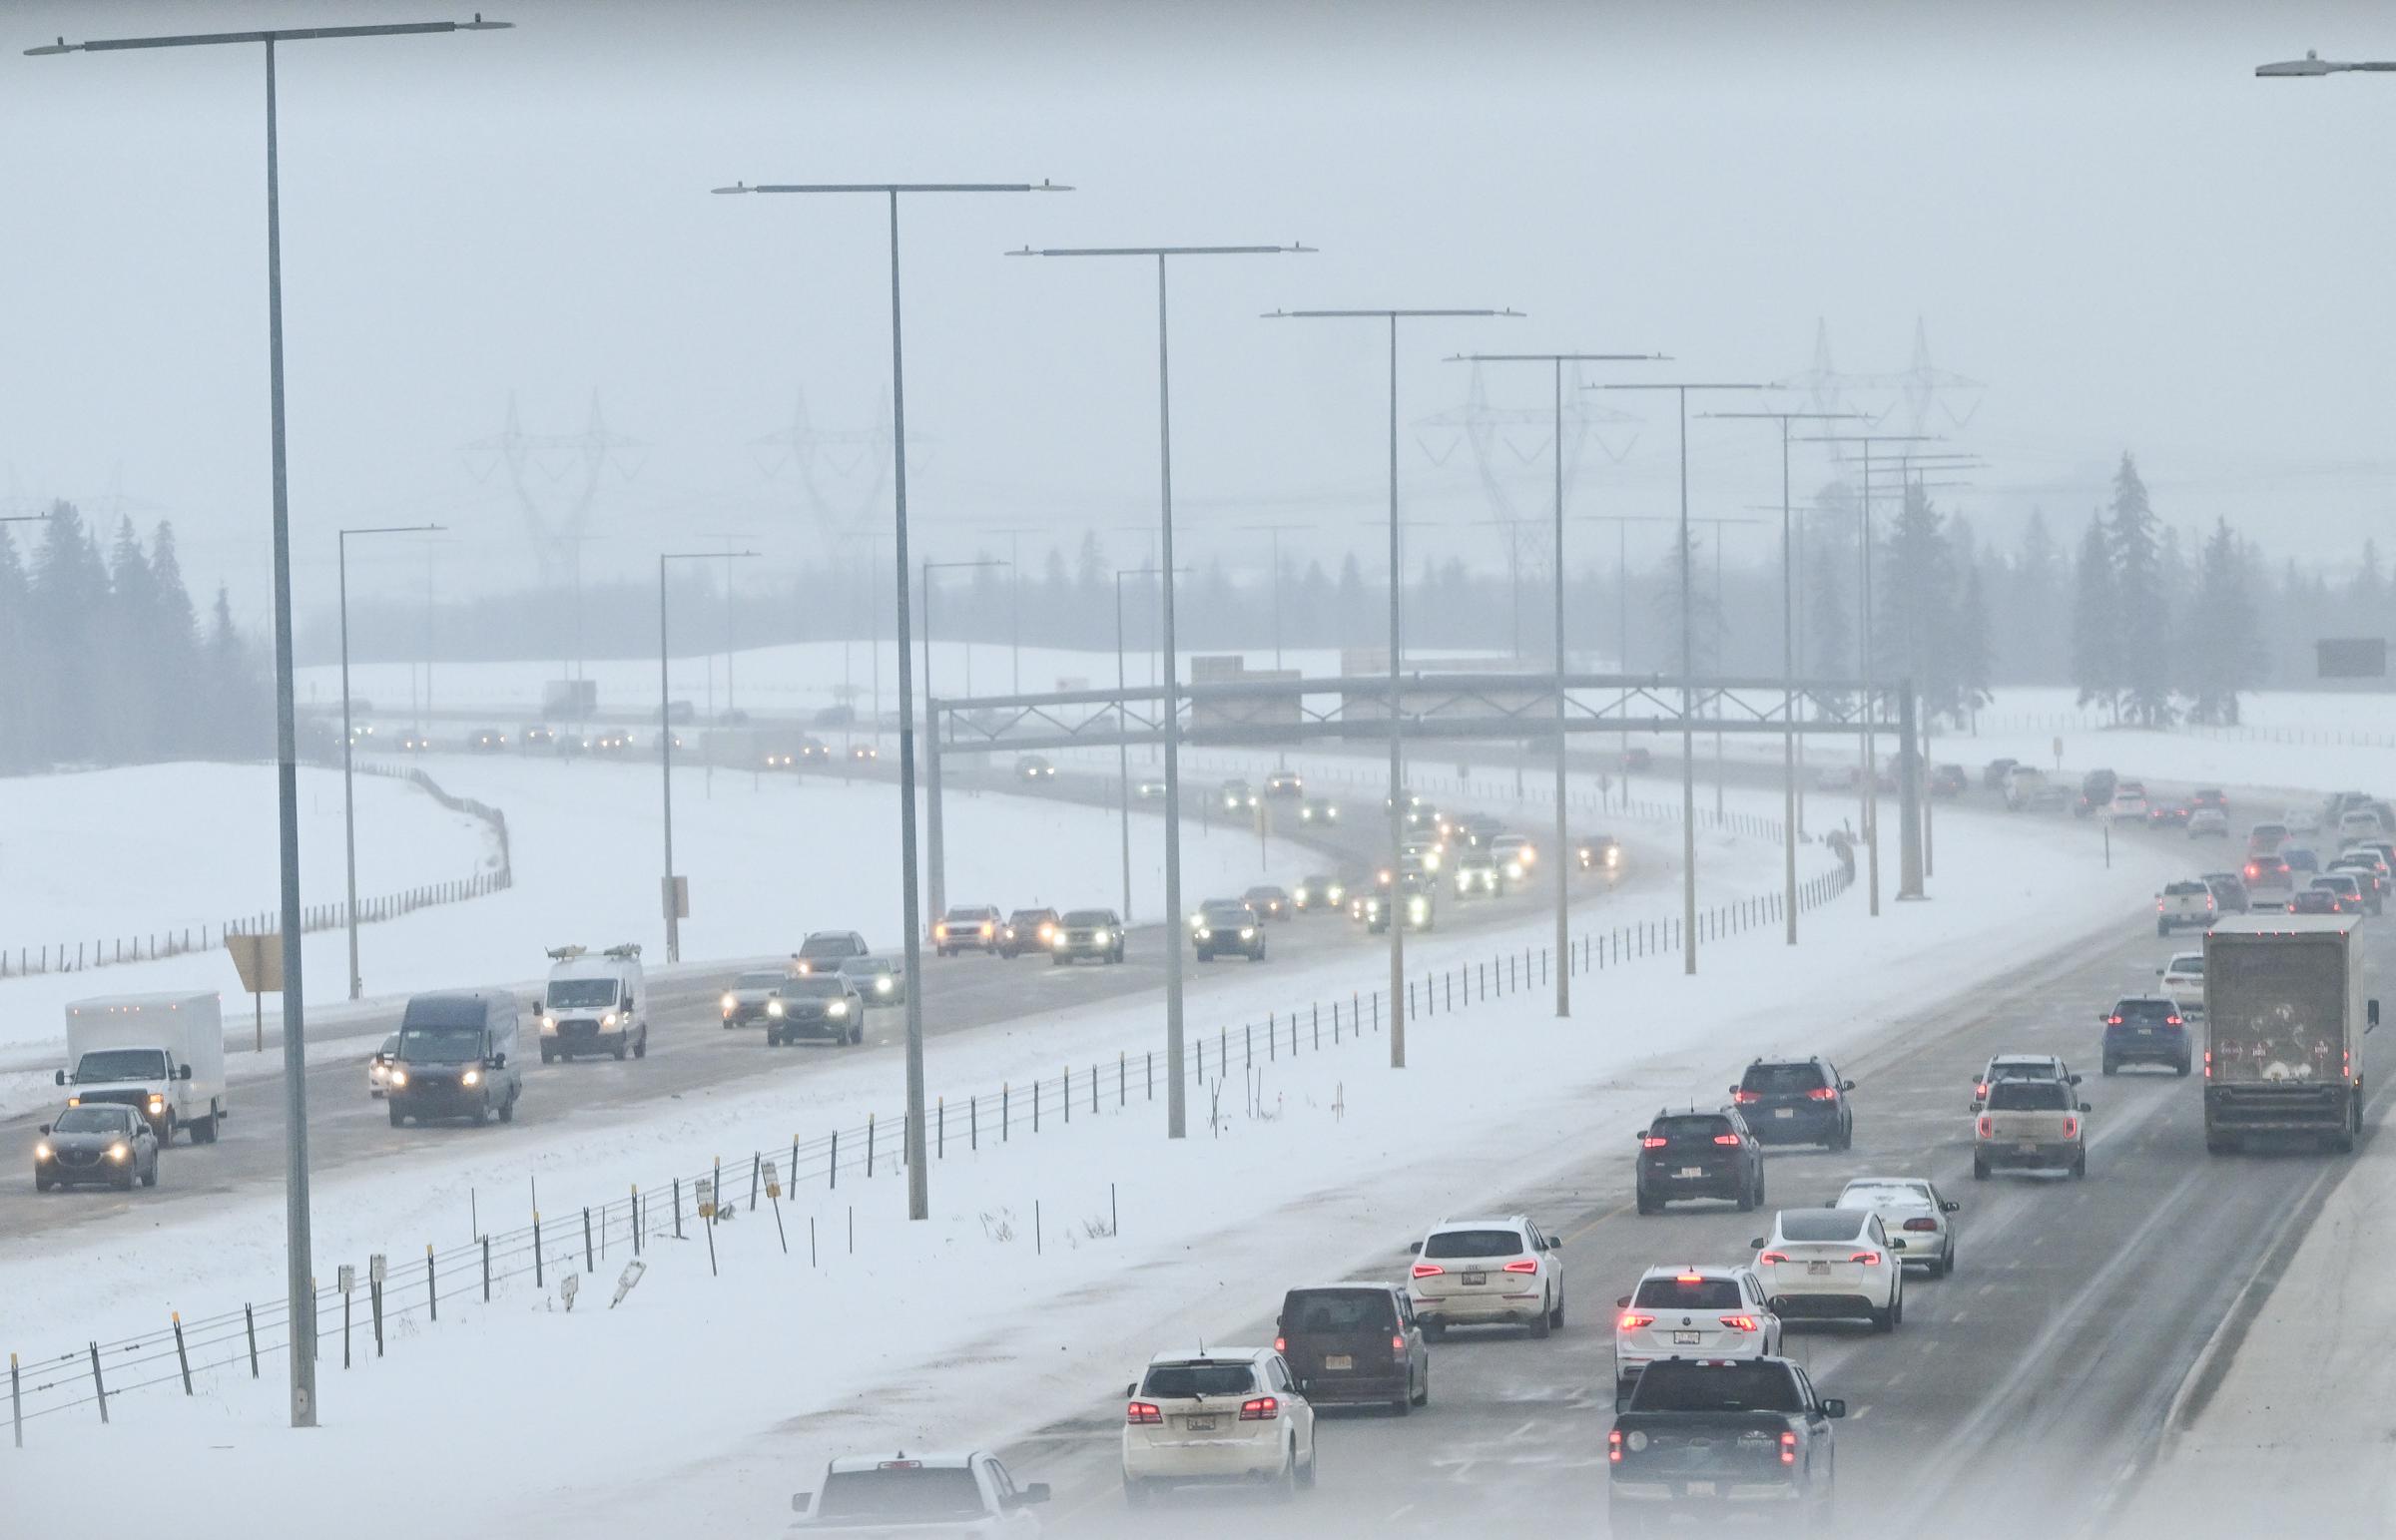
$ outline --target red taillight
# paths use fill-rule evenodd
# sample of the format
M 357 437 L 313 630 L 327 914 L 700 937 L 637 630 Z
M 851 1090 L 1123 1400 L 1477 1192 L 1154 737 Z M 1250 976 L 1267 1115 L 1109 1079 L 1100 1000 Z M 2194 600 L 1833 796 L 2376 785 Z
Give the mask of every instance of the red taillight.
M 2156 909 L 2158 914 L 2164 911 L 2164 901 L 2159 895 L 2156 902 Z
M 1772 1251 L 1767 1251 L 1760 1254 L 1757 1260 L 1758 1265 L 1786 1264 L 1790 1260 L 1786 1255 Z
M 1734 1147 L 1740 1146 L 1742 1142 L 1739 1135 L 1728 1133 L 1713 1136 L 1713 1141 L 1717 1146 Z
M 2176 1014 L 2166 1016 L 2166 1024 L 2173 1026 L 2180 1026 L 2184 1025 L 2183 1018 Z
M 1242 1404 L 1239 1414 L 1239 1420 L 1248 1421 L 1273 1420 L 1279 1415 L 1279 1403 L 1277 1397 L 1265 1396 L 1247 1400 Z
M 1828 1087 L 1818 1087 L 1810 1090 L 1806 1093 L 1809 1100 L 1820 1102 L 1827 1102 L 1835 1100 L 1839 1094 L 1836 1088 Z
M 1278 1353 L 1287 1353 L 1287 1347 L 1286 1336 L 1278 1335 L 1274 1338 L 1274 1350 Z
M 1702 1276 L 1694 1274 L 1685 1274 L 1674 1277 L 1676 1283 L 1686 1284 L 1694 1284 L 1704 1282 Z
M 1858 1264 L 1870 1267 L 1876 1267 L 1881 1265 L 1881 1255 L 1877 1252 L 1859 1252 L 1851 1255 L 1849 1260 L 1851 1264 Z
M 1660 1136 L 1648 1135 L 1641 1138 L 1642 1149 L 1655 1149 L 1664 1148 L 1668 1143 L 1667 1139 Z
M 1905 1222 L 1904 1229 L 1909 1232 L 1935 1232 L 1937 1228 L 1937 1220 L 1927 1217 L 1918 1217 Z
M 1425 1278 L 1444 1275 L 1445 1269 L 1435 1264 L 1419 1262 L 1412 1267 L 1412 1277 L 1419 1280 Z
M 2064 1120 L 2063 1129 L 2063 1137 L 2068 1139 L 2077 1137 L 2079 1126 L 2077 1118 L 2068 1117 Z
M 1733 1091 L 1734 1104 L 1747 1105 L 1760 1101 L 1762 1095 L 1758 1092 L 1743 1090 Z
M 1407 1338 L 1402 1334 L 1394 1334 L 1392 1338 L 1392 1349 L 1394 1354 L 1403 1355 L 1407 1349 Z
M 1988 1089 L 1987 1081 L 1977 1082 L 1974 1095 L 1976 1099 L 1985 1099 Z
M 1978 1120 L 1978 1136 L 1983 1139 L 1993 1138 L 1993 1119 L 1985 1115 Z
M 2107 1025 L 2120 1025 L 2123 1019 L 2118 1013 L 2108 1015 L 2105 1019 Z
M 1618 1329 L 1625 1330 L 1641 1329 L 1654 1323 L 1655 1318 L 1651 1315 L 1625 1311 L 1618 1319 Z
M 1161 1424 L 1163 1420 L 1161 1410 L 1156 1404 L 1132 1400 L 1127 1406 L 1126 1419 L 1127 1424 Z
M 1781 1432 L 1779 1436 L 1779 1455 L 1781 1464 L 1795 1464 L 1797 1436 L 1793 1430 Z
M 1623 1436 L 1619 1430 L 1608 1430 L 1608 1454 L 1610 1463 L 1619 1463 L 1622 1458 L 1622 1442 Z
M 1525 1258 L 1506 1263 L 1501 1270 L 1506 1273 L 1523 1275 L 1536 1274 L 1539 1269 L 1539 1263 L 1534 1259 Z
M 1725 1315 L 1718 1318 L 1724 1326 L 1744 1332 L 1755 1332 L 1760 1330 L 1760 1325 L 1752 1316 L 1742 1315 Z
M 2209 1049 L 2203 1052 L 2203 1068 L 2204 1078 L 2210 1080 L 2212 1068 L 2212 1055 Z

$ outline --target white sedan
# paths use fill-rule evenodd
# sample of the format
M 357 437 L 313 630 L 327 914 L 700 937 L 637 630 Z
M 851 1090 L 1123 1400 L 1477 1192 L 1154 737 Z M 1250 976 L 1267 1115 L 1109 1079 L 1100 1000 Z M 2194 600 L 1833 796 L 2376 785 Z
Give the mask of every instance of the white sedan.
M 1316 1481 L 1315 1415 L 1279 1352 L 1269 1348 L 1223 1347 L 1210 1350 L 1160 1352 L 1151 1359 L 1142 1378 L 1130 1385 L 1121 1440 L 1121 1469 L 1127 1505 L 1143 1508 L 1157 1490 L 1188 1484 L 1245 1482 L 1266 1485 L 1285 1498 Z
M 2204 1002 L 2204 955 L 2200 950 L 2173 954 L 2165 966 L 2157 970 L 2163 993 L 2186 1015 L 2201 1015 Z
M 1926 1267 L 1933 1278 L 1948 1277 L 1956 1266 L 1956 1242 L 1950 1217 L 1961 1210 L 1960 1202 L 1945 1199 L 1931 1182 L 1924 1179 L 1868 1176 L 1849 1180 L 1833 1207 L 1843 1210 L 1868 1210 L 1877 1216 L 1886 1232 L 1905 1241 L 1904 1265 Z
M 1713 1360 L 1780 1355 L 1782 1326 L 1766 1303 L 1762 1283 L 1751 1268 L 1740 1266 L 1687 1266 L 1648 1268 L 1631 1294 L 1619 1298 L 1614 1340 L 1617 1401 L 1626 1396 L 1644 1366 L 1661 1358 L 1683 1357 Z
M 1899 1262 L 1908 1244 L 1889 1238 L 1877 1213 L 1837 1208 L 1778 1212 L 1770 1236 L 1757 1242 L 1756 1270 L 1774 1313 L 1784 1319 L 1868 1319 L 1878 1331 L 1892 1331 L 1903 1319 L 1903 1269 Z

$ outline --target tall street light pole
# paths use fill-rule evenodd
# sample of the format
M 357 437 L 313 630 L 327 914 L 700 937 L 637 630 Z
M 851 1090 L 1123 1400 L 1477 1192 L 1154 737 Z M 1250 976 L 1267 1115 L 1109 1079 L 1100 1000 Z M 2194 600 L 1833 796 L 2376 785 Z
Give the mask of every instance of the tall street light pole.
M 1662 515 L 1574 515 L 1576 522 L 1612 524 L 1617 530 L 1616 580 L 1617 640 L 1616 672 L 1628 674 L 1629 622 L 1630 609 L 1627 554 L 1627 529 L 1630 524 L 1675 523 L 1674 518 Z M 1621 735 L 1621 748 L 1624 757 L 1621 768 L 1625 807 L 1629 802 L 1628 754 L 1629 734 L 1626 726 Z M 1628 689 L 1625 685 L 1618 706 L 1626 720 L 1629 708 Z
M 1389 628 L 1388 649 L 1390 777 L 1388 799 L 1392 883 L 1390 923 L 1390 1051 L 1392 1068 L 1405 1068 L 1405 1004 L 1404 939 L 1407 926 L 1401 882 L 1407 809 L 1403 789 L 1403 717 L 1401 691 L 1402 639 L 1402 558 L 1398 476 L 1398 340 L 1401 320 L 1451 318 L 1520 318 L 1521 313 L 1507 307 L 1277 310 L 1264 318 L 1327 319 L 1367 319 L 1387 323 L 1389 378 L 1388 530 L 1389 540 Z
M 1275 523 L 1237 526 L 1241 533 L 1269 533 L 1271 566 L 1270 589 L 1274 667 L 1277 672 L 1283 670 L 1282 591 L 1283 570 L 1280 551 L 1281 533 L 1302 531 L 1313 527 L 1301 524 Z
M 1129 818 L 1131 795 L 1128 768 L 1128 723 L 1122 697 L 1127 691 L 1127 673 L 1124 630 L 1122 582 L 1127 577 L 1154 577 L 1160 575 L 1155 568 L 1123 569 L 1113 574 L 1115 632 L 1118 674 L 1118 765 L 1123 920 L 1127 928 L 1132 922 L 1132 877 Z M 1167 934 L 1171 938 L 1173 917 L 1170 911 L 1166 914 Z M 1182 568 L 1177 575 L 1186 575 L 1194 569 Z
M 1797 754 L 1798 739 L 1795 682 L 1797 675 L 1797 572 L 1790 474 L 1791 422 L 1857 419 L 1865 414 L 1850 412 L 1810 412 L 1728 411 L 1703 414 L 1712 418 L 1774 421 L 1779 425 L 1783 492 L 1780 509 L 1783 580 L 1784 724 L 1784 893 L 1785 945 L 1797 944 L 1798 909 L 1797 884 L 1797 843 L 1799 828 Z
M 943 806 L 944 795 L 939 766 L 939 725 L 932 677 L 933 631 L 931 574 L 935 571 L 1011 567 L 1011 563 L 1000 559 L 985 558 L 966 561 L 921 563 L 923 673 L 927 731 L 931 734 L 930 767 L 926 796 L 926 863 L 931 913 L 945 913 Z M 970 641 L 966 643 L 966 695 L 970 695 Z
M 1723 607 L 1723 531 L 1726 526 L 1762 524 L 1763 520 L 1722 516 L 1695 516 L 1689 522 L 1711 527 L 1714 543 L 1713 624 L 1713 669 L 1718 674 L 1728 674 L 1724 658 L 1725 625 Z M 1718 826 L 1726 819 L 1726 793 L 1723 733 L 1718 720 L 1714 736 L 1714 762 L 1716 781 L 1716 815 Z
M 1687 472 L 1687 399 L 1690 391 L 1741 391 L 1767 388 L 1759 383 L 1674 383 L 1602 384 L 1588 388 L 1635 390 L 1667 389 L 1676 393 L 1678 413 L 1679 510 L 1678 514 L 1682 764 L 1683 799 L 1683 899 L 1682 938 L 1685 974 L 1693 975 L 1697 971 L 1693 752 L 1693 639 L 1690 584 L 1689 510 Z
M 928 1219 L 921 992 L 921 918 L 916 843 L 914 716 L 909 648 L 907 515 L 898 211 L 901 198 L 919 195 L 1062 193 L 1072 189 L 1046 182 L 1013 184 L 988 183 L 745 184 L 714 190 L 721 194 L 871 195 L 887 199 L 890 239 L 894 465 L 895 487 L 894 531 L 896 614 L 898 662 L 900 823 L 903 867 L 901 876 L 905 1001 L 905 1117 L 904 1145 L 909 1221 Z
M 1310 253 L 1315 249 L 1296 245 L 1198 246 L 1021 249 L 1008 255 L 1058 258 L 1130 258 L 1154 261 L 1156 274 L 1160 466 L 1160 522 L 1161 620 L 1163 760 L 1166 810 L 1165 899 L 1168 926 L 1178 926 L 1182 909 L 1180 868 L 1179 688 L 1176 631 L 1176 587 L 1171 460 L 1168 269 L 1175 258 L 1199 257 L 1259 257 Z M 1187 1073 L 1185 1068 L 1183 960 L 1178 932 L 1168 928 L 1166 951 L 1166 1044 L 1168 1063 L 1168 1138 L 1187 1137 Z
M 664 871 L 661 892 L 669 964 L 680 960 L 679 929 L 681 910 L 676 884 L 673 850 L 672 759 L 675 736 L 671 719 L 668 612 L 668 563 L 683 561 L 726 561 L 756 558 L 760 553 L 754 551 L 661 553 L 659 557 L 660 721 L 659 749 L 660 753 Z
M 355 1001 L 362 996 L 357 903 L 352 756 L 353 733 L 349 671 L 349 641 L 346 596 L 346 545 L 349 538 L 388 534 L 439 532 L 445 527 L 437 524 L 424 525 L 345 528 L 337 532 L 338 604 L 339 608 L 345 883 L 345 907 L 348 971 L 348 1000 Z
M 1448 361 L 1546 363 L 1551 369 L 1552 528 L 1553 684 L 1555 725 L 1554 779 L 1555 834 L 1549 857 L 1554 872 L 1556 1017 L 1570 1016 L 1569 871 L 1572 863 L 1567 825 L 1565 673 L 1567 665 L 1565 620 L 1563 371 L 1565 363 L 1667 361 L 1664 355 L 1579 352 L 1457 355 Z
M 1009 557 L 1005 565 L 1009 568 L 1010 606 L 1010 693 L 1020 694 L 1022 690 L 1020 676 L 1020 595 L 1022 583 L 1019 559 L 1019 536 L 1049 533 L 1045 529 L 1014 527 L 987 530 L 986 534 L 1005 535 L 1009 540 Z
M 313 1341 L 314 1309 L 305 1111 L 305 1051 L 298 836 L 297 744 L 293 649 L 283 320 L 276 52 L 279 43 L 505 29 L 510 23 L 484 21 L 478 12 L 472 21 L 316 27 L 57 42 L 25 50 L 36 56 L 241 44 L 262 44 L 265 62 L 267 264 L 274 603 L 278 731 L 278 769 L 287 1187 L 287 1283 L 291 1341 Z M 313 1353 L 290 1352 L 290 1417 L 294 1428 L 316 1425 Z

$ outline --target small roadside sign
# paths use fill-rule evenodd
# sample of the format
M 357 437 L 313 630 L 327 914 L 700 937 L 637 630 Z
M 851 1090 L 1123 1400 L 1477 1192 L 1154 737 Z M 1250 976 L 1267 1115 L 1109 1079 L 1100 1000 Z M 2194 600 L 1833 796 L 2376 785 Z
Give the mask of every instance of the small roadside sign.
M 684 874 L 661 878 L 661 906 L 664 917 L 676 920 L 688 919 L 690 915 L 688 878 Z
M 284 987 L 282 936 L 280 930 L 257 934 L 227 934 L 224 938 L 225 947 L 235 963 L 243 989 L 254 996 L 254 1051 L 263 1052 L 263 997 L 265 993 L 282 991 Z

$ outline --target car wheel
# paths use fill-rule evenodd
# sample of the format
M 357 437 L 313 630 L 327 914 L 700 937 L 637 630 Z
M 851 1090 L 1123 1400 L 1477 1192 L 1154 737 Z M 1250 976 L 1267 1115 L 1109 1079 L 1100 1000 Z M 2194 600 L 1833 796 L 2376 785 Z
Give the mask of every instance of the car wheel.
M 1560 1291 L 1547 1318 L 1551 1329 L 1561 1329 L 1565 1323 L 1565 1300 Z
M 1549 1335 L 1551 1328 L 1550 1322 L 1551 1314 L 1549 1308 L 1543 1307 L 1530 1319 L 1529 1334 L 1533 1339 L 1544 1339 Z
M 1872 1329 L 1877 1333 L 1888 1333 L 1894 1330 L 1897 1322 L 1894 1307 L 1886 1309 L 1874 1309 L 1869 1312 Z
M 1985 1159 L 1976 1156 L 1973 1167 L 1973 1179 L 1977 1181 L 1986 1181 L 1990 1174 L 1990 1168 Z
M 498 1118 L 504 1124 L 513 1124 L 518 1097 L 513 1091 L 498 1108 Z
M 1274 1496 L 1277 1501 L 1292 1502 L 1296 1497 L 1301 1483 L 1301 1471 L 1293 1437 L 1286 1454 L 1285 1468 L 1275 1482 Z
M 1051 961 L 1052 967 L 1057 966 L 1062 966 L 1067 959 L 1061 955 L 1051 955 Z
M 389 1124 L 393 1128 L 399 1128 L 404 1126 L 405 1116 L 399 1107 L 394 1104 L 387 1107 Z
M 134 1171 L 128 1170 L 122 1177 L 113 1184 L 119 1191 L 129 1193 L 134 1190 L 137 1180 Z
M 1430 1382 L 1431 1372 L 1427 1362 L 1422 1373 L 1420 1386 L 1415 1390 L 1411 1403 L 1418 1408 L 1428 1406 L 1430 1398 Z
M 1754 1199 L 1757 1208 L 1763 1207 L 1766 1202 L 1766 1179 L 1759 1165 L 1755 1180 Z
M 1890 1308 L 1891 1324 L 1892 1328 L 1903 1323 L 1904 1315 L 1903 1292 L 1901 1284 L 1896 1293 Z
M 1942 1278 L 1952 1277 L 1956 1268 L 1956 1251 L 1951 1241 L 1943 1255 L 1938 1276 Z
M 51 1190 L 53 1183 L 37 1174 L 34 1179 L 34 1186 L 37 1194 L 46 1194 Z
M 2112 1076 L 2116 1074 L 2118 1067 L 2117 1061 L 2110 1058 L 2104 1058 L 2101 1065 L 2101 1073 L 2105 1076 Z
M 146 1188 L 155 1188 L 157 1184 L 158 1174 L 156 1163 L 154 1162 L 141 1174 L 141 1185 Z
M 556 1057 L 555 1051 L 545 1044 L 540 1051 L 541 1062 L 545 1065 L 553 1064 Z
M 1641 1216 L 1649 1216 L 1661 1212 L 1662 1204 L 1652 1198 L 1642 1189 L 1636 1189 L 1634 1195 L 1636 1213 Z
M 645 1024 L 640 1030 L 633 1052 L 633 1058 L 638 1059 L 645 1059 L 648 1043 L 648 1033 Z
M 1399 1417 L 1406 1417 L 1411 1410 L 1413 1403 L 1411 1384 L 1409 1388 L 1389 1404 L 1392 1415 Z
M 2076 1155 L 2070 1169 L 2070 1175 L 2075 1180 L 2085 1179 L 2087 1173 L 2086 1154 L 2084 1150 Z
M 1743 1181 L 1734 1197 L 1737 1212 L 1744 1213 L 1753 1212 L 1756 1202 L 1752 1183 Z
M 2191 1072 L 2191 1065 L 2189 1061 L 2183 1060 L 2176 1063 L 2174 1067 L 2176 1076 L 2184 1078 Z
M 1310 1452 L 1305 1464 L 1300 1468 L 1299 1483 L 1303 1488 L 1312 1489 L 1316 1485 L 1319 1463 L 1319 1445 L 1309 1451 Z
M 1426 1341 L 1435 1342 L 1444 1340 L 1447 1328 L 1444 1321 L 1435 1318 L 1422 1320 L 1421 1325 Z
M 628 1057 L 629 1049 L 628 1043 L 624 1038 L 620 1037 L 613 1050 L 613 1057 L 618 1062 L 622 1062 Z

